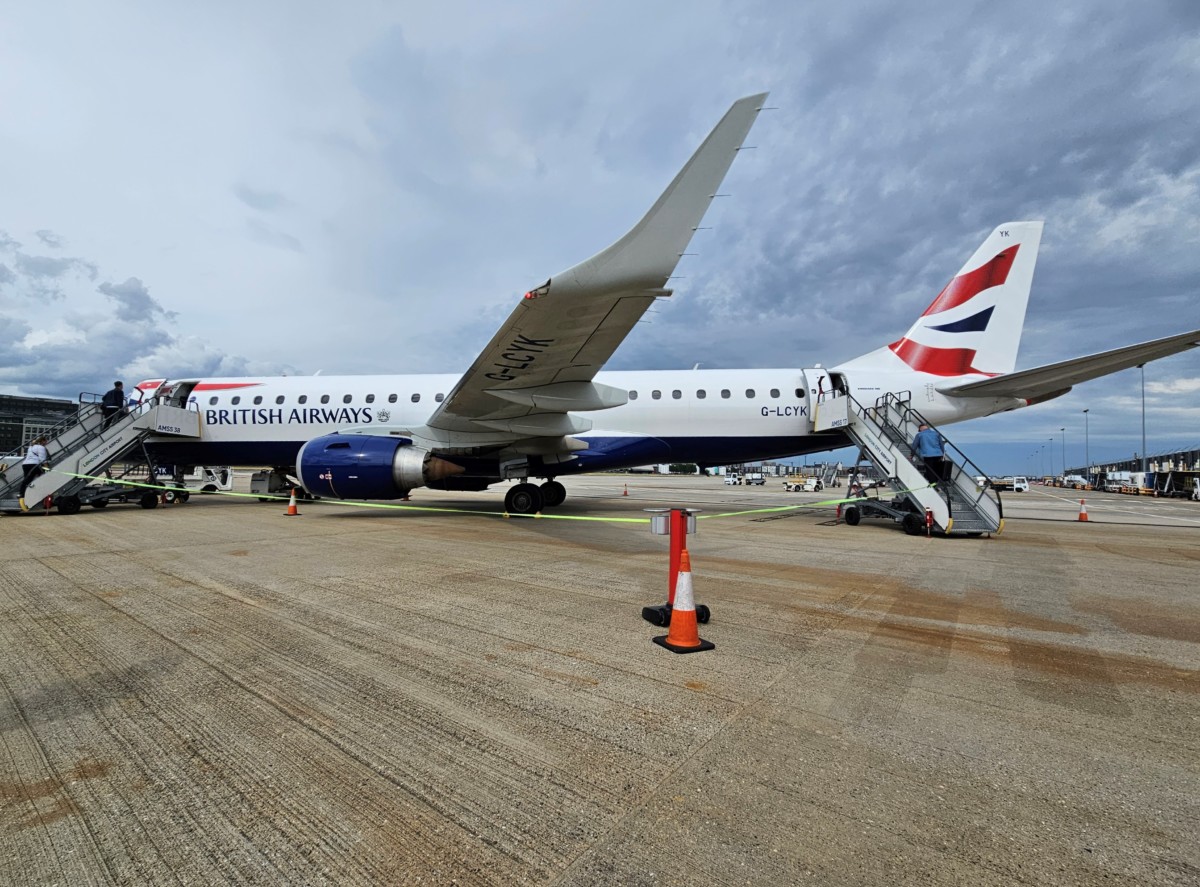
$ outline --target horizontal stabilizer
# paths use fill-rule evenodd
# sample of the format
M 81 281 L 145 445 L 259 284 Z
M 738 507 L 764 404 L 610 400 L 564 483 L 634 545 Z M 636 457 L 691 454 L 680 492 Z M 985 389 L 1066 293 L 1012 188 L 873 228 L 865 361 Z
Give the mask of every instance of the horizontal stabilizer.
M 1188 350 L 1200 346 L 1200 329 L 1190 332 L 1069 360 L 971 383 L 937 389 L 944 394 L 957 397 L 1012 397 L 1030 400 L 1037 400 L 1064 393 L 1076 384 Z

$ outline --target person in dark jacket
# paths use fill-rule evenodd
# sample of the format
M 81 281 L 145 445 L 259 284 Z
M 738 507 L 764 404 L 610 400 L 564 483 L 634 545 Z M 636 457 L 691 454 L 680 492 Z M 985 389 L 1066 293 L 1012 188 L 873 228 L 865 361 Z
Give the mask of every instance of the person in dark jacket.
M 102 401 L 103 418 L 104 418 L 103 428 L 107 428 L 117 420 L 124 410 L 126 400 L 122 381 L 114 381 L 114 387 L 103 396 Z

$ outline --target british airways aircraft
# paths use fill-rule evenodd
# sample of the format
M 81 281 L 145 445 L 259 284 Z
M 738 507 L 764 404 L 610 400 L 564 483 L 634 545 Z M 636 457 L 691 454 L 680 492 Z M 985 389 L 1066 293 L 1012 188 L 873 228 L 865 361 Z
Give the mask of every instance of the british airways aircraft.
M 563 503 L 567 492 L 558 478 L 582 472 L 684 461 L 710 466 L 800 455 L 848 446 L 844 431 L 812 432 L 813 407 L 827 394 L 846 393 L 869 405 L 886 392 L 907 392 L 921 413 L 939 425 L 1023 407 L 1062 395 L 1081 382 L 1198 346 L 1200 330 L 1041 367 L 1014 371 L 1043 223 L 1013 222 L 998 226 L 910 328 L 893 343 L 837 366 L 784 369 L 600 372 L 651 304 L 672 294 L 667 284 L 762 106 L 766 93 L 737 100 L 643 218 L 627 234 L 598 254 L 530 289 L 463 375 L 396 375 L 148 380 L 138 390 L 201 412 L 201 437 L 152 440 L 150 453 L 162 463 L 274 466 L 277 475 L 295 474 L 311 494 L 348 499 L 397 499 L 420 487 L 478 492 L 505 480 L 519 480 L 506 492 L 506 510 L 527 515 Z

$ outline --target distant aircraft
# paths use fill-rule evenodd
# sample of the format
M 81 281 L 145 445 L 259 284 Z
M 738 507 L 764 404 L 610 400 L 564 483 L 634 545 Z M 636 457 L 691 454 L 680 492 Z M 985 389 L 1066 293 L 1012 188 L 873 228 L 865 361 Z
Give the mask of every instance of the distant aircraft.
M 274 466 L 277 476 L 294 473 L 312 494 L 351 499 L 397 499 L 420 487 L 474 492 L 506 480 L 520 480 L 506 492 L 506 510 L 528 514 L 563 503 L 567 490 L 557 478 L 583 472 L 675 462 L 721 465 L 833 450 L 850 443 L 843 431 L 813 432 L 813 408 L 826 396 L 849 394 L 867 406 L 887 392 L 907 392 L 920 413 L 940 425 L 1026 406 L 1062 395 L 1078 383 L 1198 346 L 1200 330 L 1023 371 L 1014 371 L 1043 223 L 1012 221 L 996 228 L 902 338 L 860 357 L 830 368 L 600 372 L 653 301 L 672 295 L 666 285 L 762 106 L 766 93 L 737 100 L 637 226 L 610 247 L 526 292 L 508 319 L 463 375 L 396 375 L 148 380 L 137 387 L 172 402 L 193 405 L 202 415 L 200 439 L 153 438 L 150 453 L 161 463 Z

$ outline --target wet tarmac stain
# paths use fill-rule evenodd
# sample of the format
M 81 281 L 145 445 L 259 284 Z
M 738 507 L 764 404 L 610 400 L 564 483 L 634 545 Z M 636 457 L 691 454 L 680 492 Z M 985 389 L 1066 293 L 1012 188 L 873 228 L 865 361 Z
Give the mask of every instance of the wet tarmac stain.
M 47 825 L 80 812 L 74 801 L 65 794 L 69 785 L 76 781 L 105 777 L 113 767 L 109 762 L 85 760 L 60 776 L 54 776 L 31 783 L 0 780 L 0 801 L 8 802 L 13 801 L 24 802 L 34 805 L 34 814 L 16 822 L 15 827 L 21 829 Z M 48 807 L 44 807 L 37 802 L 54 798 L 54 803 Z M 14 809 L 6 802 L 0 809 Z
M 1005 627 L 1072 635 L 1087 635 L 1087 629 L 1073 623 L 1036 616 L 1005 606 L 996 595 L 968 589 L 964 594 L 950 594 L 931 591 L 884 576 L 854 573 L 820 568 L 764 564 L 717 558 L 707 558 L 712 577 L 719 577 L 718 567 L 725 567 L 735 576 L 761 580 L 775 579 L 793 586 L 797 596 L 789 606 L 792 610 L 811 611 L 814 602 L 833 605 L 850 594 L 861 594 L 866 598 L 855 606 L 855 612 L 875 612 L 893 618 L 907 618 L 990 627 Z M 759 599 L 778 607 L 778 588 L 758 588 L 752 583 L 734 581 L 734 586 L 749 593 L 744 597 L 739 593 L 737 599 Z M 730 583 L 722 578 L 723 594 L 730 589 Z
M 687 689 L 699 691 L 707 690 L 709 685 L 707 683 L 699 681 L 687 681 L 684 685 Z
M 249 555 L 249 550 L 239 550 L 241 549 L 229 552 L 229 556 L 240 557 L 244 557 Z
M 540 668 L 536 670 L 544 676 L 560 680 L 572 685 L 592 687 L 599 686 L 600 681 L 596 679 L 581 676 L 545 668 Z
M 1144 636 L 1196 643 L 1200 643 L 1200 613 L 1181 604 L 1168 607 L 1150 600 L 1140 598 L 1122 599 L 1111 597 L 1094 596 L 1090 597 L 1073 597 L 1071 601 L 1073 608 L 1078 611 L 1104 616 L 1124 631 Z

